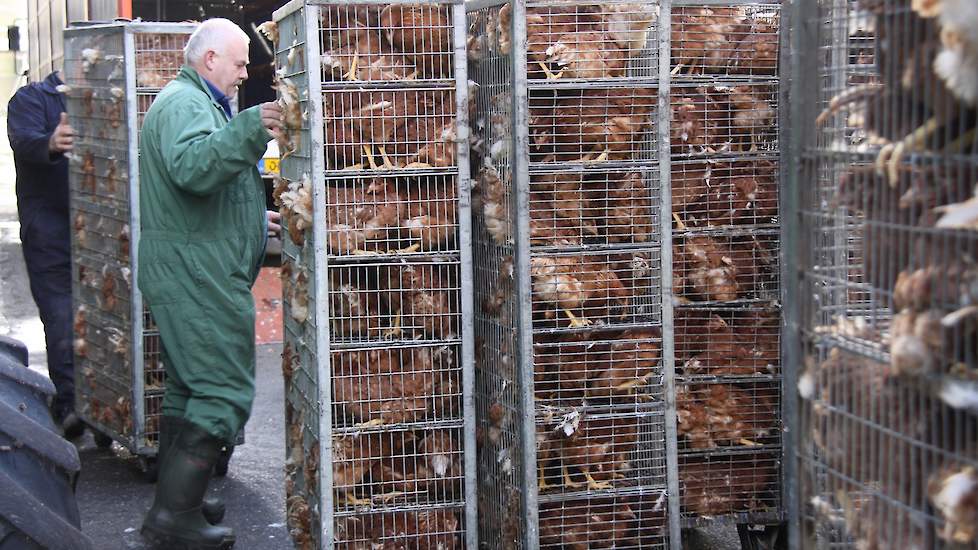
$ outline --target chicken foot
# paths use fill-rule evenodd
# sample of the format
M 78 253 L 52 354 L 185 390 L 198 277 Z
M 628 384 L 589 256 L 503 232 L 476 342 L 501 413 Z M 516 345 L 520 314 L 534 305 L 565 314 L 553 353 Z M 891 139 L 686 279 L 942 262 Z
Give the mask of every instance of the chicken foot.
M 382 426 L 385 424 L 385 420 L 382 418 L 376 418 L 366 422 L 355 424 L 353 427 L 358 430 L 366 429 L 376 427 Z
M 385 493 L 378 495 L 374 495 L 368 500 L 371 504 L 376 501 L 387 504 L 399 497 L 404 496 L 406 493 L 399 491 L 393 491 Z
M 875 165 L 878 174 L 887 176 L 890 186 L 895 188 L 899 180 L 899 169 L 904 157 L 909 153 L 919 150 L 927 138 L 940 129 L 943 123 L 938 117 L 933 117 L 897 143 L 891 143 L 883 147 L 879 153 Z
M 402 335 L 403 331 L 401 326 L 402 312 L 399 310 L 396 314 L 394 320 L 391 325 L 389 329 L 383 332 L 382 336 L 386 339 L 396 339 Z
M 354 50 L 351 61 L 349 69 L 347 73 L 343 74 L 343 78 L 350 81 L 358 81 L 357 74 L 359 62 L 359 56 L 358 51 Z
M 597 491 L 598 490 L 605 490 L 613 488 L 613 484 L 610 482 L 599 482 L 595 480 L 587 468 L 580 468 L 585 477 L 587 481 L 587 486 L 589 490 Z
M 593 323 L 589 320 L 582 317 L 577 317 L 574 313 L 567 309 L 562 310 L 567 316 L 570 320 L 569 328 L 581 328 L 589 326 Z
M 632 389 L 644 385 L 652 378 L 655 373 L 654 372 L 650 372 L 639 378 L 625 382 L 614 387 L 614 389 L 621 391 L 631 390 Z
M 408 247 L 401 249 L 388 249 L 385 253 L 389 255 L 408 254 L 420 251 L 421 245 L 416 243 Z M 353 250 L 353 255 L 358 256 L 379 256 L 380 252 L 365 250 L 358 250 Z
M 562 466 L 563 478 L 564 485 L 571 488 L 579 488 L 587 484 L 575 482 L 571 479 L 570 471 L 567 465 Z
M 579 159 L 579 162 L 586 163 L 596 163 L 603 162 L 607 161 L 610 157 L 610 149 L 606 149 L 601 153 L 597 157 L 593 158 L 594 153 L 590 153 Z
M 546 76 L 546 80 L 556 80 L 562 78 L 564 72 L 566 68 L 561 69 L 558 73 L 553 73 L 547 65 L 546 63 L 542 62 L 536 62 L 543 70 Z
M 346 492 L 344 495 L 343 503 L 349 506 L 358 507 L 368 506 L 372 505 L 372 500 L 369 498 L 359 498 L 355 496 L 352 492 Z

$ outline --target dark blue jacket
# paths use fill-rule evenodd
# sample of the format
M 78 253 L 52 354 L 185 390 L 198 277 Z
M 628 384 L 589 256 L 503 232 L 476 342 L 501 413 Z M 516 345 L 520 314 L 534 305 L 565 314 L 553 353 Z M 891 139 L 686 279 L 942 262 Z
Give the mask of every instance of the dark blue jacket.
M 40 83 L 32 83 L 19 89 L 8 104 L 8 138 L 14 156 L 16 171 L 16 190 L 18 209 L 22 223 L 32 219 L 35 213 L 44 212 L 49 215 L 69 217 L 68 202 L 68 162 L 63 154 L 49 154 L 49 139 L 60 121 L 60 113 L 66 112 L 64 96 L 55 89 L 63 83 L 55 71 Z

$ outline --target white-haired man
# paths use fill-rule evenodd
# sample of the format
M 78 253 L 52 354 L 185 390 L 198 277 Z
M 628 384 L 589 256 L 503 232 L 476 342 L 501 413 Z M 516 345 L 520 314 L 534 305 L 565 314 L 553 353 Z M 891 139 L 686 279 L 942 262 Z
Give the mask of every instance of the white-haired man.
M 276 220 L 265 211 L 263 186 L 256 166 L 268 143 L 280 130 L 281 109 L 274 103 L 261 104 L 232 117 L 228 100 L 247 77 L 249 37 L 227 19 L 212 19 L 200 24 L 185 46 L 185 63 L 176 79 L 162 90 L 145 117 L 140 143 L 140 207 L 142 230 L 138 251 L 138 284 L 159 328 L 167 376 L 161 430 L 158 482 L 154 502 L 144 521 L 142 534 L 159 548 L 230 549 L 235 541 L 232 529 L 218 525 L 203 499 L 222 446 L 229 445 L 250 414 L 255 391 L 254 306 L 251 290 L 261 264 L 268 230 L 277 230 Z

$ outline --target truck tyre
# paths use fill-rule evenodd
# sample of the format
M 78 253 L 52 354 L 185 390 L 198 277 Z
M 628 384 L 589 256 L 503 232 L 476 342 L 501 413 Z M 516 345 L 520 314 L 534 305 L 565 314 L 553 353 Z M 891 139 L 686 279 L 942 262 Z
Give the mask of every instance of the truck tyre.
M 0 496 L 0 550 L 31 550 L 35 549 L 66 550 L 92 550 L 94 543 L 80 530 L 80 519 L 74 492 L 74 486 L 80 467 L 77 449 L 59 435 L 46 402 L 56 391 L 49 379 L 27 368 L 27 349 L 21 342 L 0 336 Z

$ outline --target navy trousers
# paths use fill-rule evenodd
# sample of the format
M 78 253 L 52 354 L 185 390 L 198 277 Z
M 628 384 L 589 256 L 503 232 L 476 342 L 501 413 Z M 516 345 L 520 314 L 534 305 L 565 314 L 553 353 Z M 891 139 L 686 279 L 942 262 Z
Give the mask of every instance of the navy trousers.
M 44 327 L 49 375 L 57 390 L 52 409 L 58 421 L 74 408 L 73 327 L 71 280 L 70 238 L 68 212 L 42 209 L 30 213 L 27 220 L 22 219 L 21 232 L 22 248 L 28 273 L 32 295 L 38 309 Z

